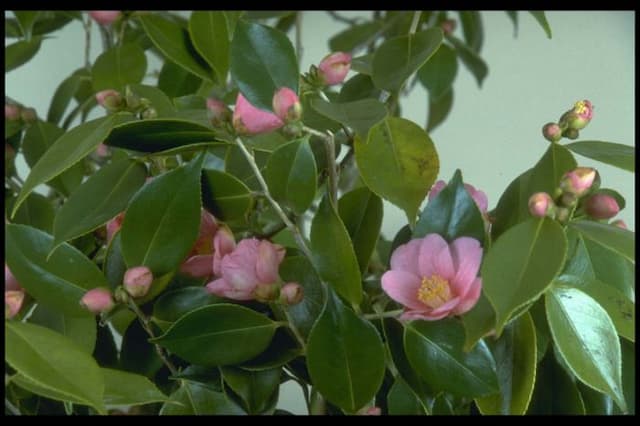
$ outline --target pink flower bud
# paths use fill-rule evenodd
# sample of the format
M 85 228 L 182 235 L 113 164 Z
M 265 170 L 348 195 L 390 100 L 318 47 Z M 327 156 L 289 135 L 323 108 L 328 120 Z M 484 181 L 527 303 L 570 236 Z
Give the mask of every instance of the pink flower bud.
M 88 11 L 91 18 L 101 25 L 110 25 L 120 17 L 121 13 L 120 11 Z
M 7 264 L 5 262 L 5 291 L 15 291 L 22 290 L 22 288 L 15 277 L 10 270 Z
M 24 291 L 18 290 L 11 290 L 9 291 L 5 291 L 5 318 L 10 319 L 19 313 L 23 303 L 25 296 Z
M 566 173 L 563 177 L 560 183 L 560 188 L 564 191 L 573 194 L 578 197 L 584 195 L 591 187 L 596 177 L 596 170 L 589 167 L 579 167 Z
M 585 201 L 584 208 L 588 216 L 595 219 L 608 219 L 614 217 L 620 210 L 619 206 L 614 197 L 606 194 L 599 193 L 591 196 Z
M 448 35 L 454 32 L 456 28 L 457 24 L 455 20 L 451 19 L 446 19 L 440 23 L 440 26 L 443 31 L 444 35 Z
M 111 89 L 107 89 L 96 93 L 95 97 L 99 105 L 100 105 L 109 111 L 116 111 L 120 109 L 124 104 L 124 99 L 120 93 L 116 91 Z
M 336 52 L 326 56 L 320 63 L 318 67 L 318 75 L 321 81 L 326 85 L 335 85 L 343 82 L 350 69 L 352 56 L 348 53 L 342 52 Z
M 130 268 L 125 272 L 123 282 L 124 287 L 132 297 L 137 298 L 145 296 L 148 292 L 154 278 L 151 270 L 145 266 L 138 266 Z
M 380 416 L 381 414 L 381 408 L 376 406 L 372 406 L 374 407 L 369 407 L 365 409 L 363 409 L 360 413 L 360 415 L 367 415 Z
M 110 311 L 115 305 L 110 291 L 105 288 L 95 288 L 89 291 L 81 298 L 80 304 L 92 313 L 97 314 Z
M 302 108 L 298 96 L 294 91 L 287 87 L 281 87 L 274 95 L 272 103 L 273 103 L 273 109 L 277 116 L 285 122 L 297 121 L 301 118 Z
M 240 134 L 255 134 L 271 132 L 283 126 L 284 122 L 275 114 L 256 108 L 240 93 L 238 93 L 233 116 L 233 125 L 236 131 Z
M 19 119 L 20 117 L 20 107 L 17 105 L 9 104 L 5 104 L 5 119 L 10 121 L 14 121 Z
M 303 300 L 304 292 L 303 288 L 298 283 L 292 282 L 293 283 L 288 283 L 283 286 L 280 291 L 280 303 L 286 306 L 294 305 L 299 303 Z
M 111 241 L 115 233 L 119 231 L 122 225 L 124 218 L 124 212 L 122 212 L 107 223 L 106 227 L 107 231 L 107 244 Z
M 619 219 L 610 223 L 610 225 L 618 227 L 622 229 L 628 230 L 628 228 L 626 224 L 623 220 Z
M 555 206 L 553 201 L 551 197 L 547 193 L 543 192 L 539 192 L 532 195 L 529 200 L 528 204 L 531 215 L 538 217 L 543 217 L 552 215 L 555 210 Z
M 586 127 L 586 126 L 591 120 L 593 116 L 593 112 L 594 108 L 590 101 L 586 100 L 582 100 L 575 103 L 574 107 L 563 115 L 560 120 L 561 127 L 565 126 L 574 131 L 578 131 Z
M 562 137 L 562 130 L 557 123 L 548 123 L 543 126 L 542 133 L 545 139 L 551 142 L 555 142 L 559 141 Z
M 232 112 L 225 103 L 215 98 L 208 98 L 206 102 L 207 107 L 208 111 L 208 115 L 211 122 L 214 126 L 218 127 L 222 125 L 227 122 L 229 122 L 232 116 Z
M 97 156 L 103 158 L 108 156 L 109 154 L 109 148 L 106 144 L 102 143 L 100 143 L 96 148 L 95 152 Z

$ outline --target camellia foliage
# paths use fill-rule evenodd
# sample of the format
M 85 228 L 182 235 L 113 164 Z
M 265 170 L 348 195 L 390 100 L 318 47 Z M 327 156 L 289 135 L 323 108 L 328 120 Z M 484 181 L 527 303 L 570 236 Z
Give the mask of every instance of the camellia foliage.
M 300 70 L 295 40 L 303 12 L 197 11 L 190 13 L 111 11 L 16 11 L 6 19 L 5 72 L 17 69 L 47 45 L 49 34 L 68 25 L 99 28 L 103 51 L 58 84 L 46 115 L 7 97 L 5 103 L 5 414 L 289 414 L 278 407 L 280 385 L 291 380 L 300 386 L 309 414 L 610 414 L 635 412 L 635 237 L 616 216 L 626 202 L 595 169 L 579 165 L 583 156 L 634 172 L 635 148 L 608 141 L 576 140 L 596 116 L 589 100 L 567 100 L 568 110 L 542 128 L 549 149 L 506 186 L 497 203 L 464 179 L 463 170 L 438 181 L 440 161 L 429 132 L 445 120 L 452 106 L 457 68 L 466 67 L 481 86 L 489 70 L 480 54 L 484 37 L 479 12 L 379 11 L 357 22 L 327 11 L 349 27 L 327 40 L 331 53 L 307 70 Z M 417 82 L 428 90 L 429 113 L 426 125 L 401 117 L 401 100 Z M 384 199 L 401 208 L 407 224 L 390 240 L 380 235 Z M 536 19 L 550 38 L 551 34 L 544 12 L 508 13 L 512 19 Z M 14 160 L 20 153 L 31 170 L 23 181 L 16 173 Z M 160 73 L 147 78 L 149 53 L 161 59 Z M 452 35 L 456 25 L 461 25 L 463 38 Z

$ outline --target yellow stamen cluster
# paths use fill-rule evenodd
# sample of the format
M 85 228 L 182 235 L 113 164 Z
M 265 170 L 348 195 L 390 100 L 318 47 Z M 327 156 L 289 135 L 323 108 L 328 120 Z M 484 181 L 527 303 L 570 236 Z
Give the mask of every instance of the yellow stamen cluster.
M 423 276 L 420 288 L 418 290 L 418 299 L 427 306 L 433 309 L 438 308 L 451 299 L 451 294 L 449 282 L 440 276 L 435 274 L 428 278 Z
M 574 106 L 574 112 L 578 114 L 584 114 L 588 113 L 588 107 L 584 101 L 577 101 Z

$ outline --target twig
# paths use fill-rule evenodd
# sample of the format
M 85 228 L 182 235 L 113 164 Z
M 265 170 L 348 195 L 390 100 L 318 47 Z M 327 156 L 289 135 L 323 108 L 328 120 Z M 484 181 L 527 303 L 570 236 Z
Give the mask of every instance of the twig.
M 298 66 L 300 66 L 303 52 L 302 37 L 302 11 L 297 11 L 296 14 L 295 28 L 295 32 L 296 54 L 298 62 Z
M 90 59 L 91 41 L 91 34 L 92 20 L 88 15 L 85 21 L 83 21 L 83 24 L 85 32 L 85 68 L 90 71 L 91 65 Z
M 302 130 L 323 140 L 327 158 L 328 178 L 328 193 L 334 205 L 337 200 L 337 196 L 338 180 L 335 153 L 335 146 L 334 135 L 328 130 L 324 133 L 304 125 Z
M 399 309 L 400 310 L 396 310 L 378 313 L 370 314 L 364 314 L 361 316 L 365 319 L 375 319 L 390 318 L 395 317 L 401 314 L 402 314 L 403 310 Z
M 421 11 L 414 11 L 413 19 L 411 25 L 409 32 L 409 34 L 413 34 L 416 32 L 419 22 L 421 15 Z

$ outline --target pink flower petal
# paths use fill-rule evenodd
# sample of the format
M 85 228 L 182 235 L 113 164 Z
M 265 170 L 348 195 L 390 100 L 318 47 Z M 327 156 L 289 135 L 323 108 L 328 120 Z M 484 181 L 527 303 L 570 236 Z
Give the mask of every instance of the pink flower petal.
M 419 252 L 419 257 L 418 268 L 420 273 L 419 275 L 423 277 L 429 277 L 437 273 L 435 266 L 435 258 L 444 247 L 448 250 L 448 244 L 439 234 L 430 234 L 423 238 Z
M 194 277 L 210 277 L 213 273 L 213 255 L 197 255 L 189 257 L 181 266 L 180 269 L 181 272 Z
M 450 282 L 456 295 L 464 297 L 477 275 L 482 259 L 482 249 L 478 240 L 467 237 L 460 237 L 452 242 L 450 247 L 456 273 L 454 278 Z
M 475 305 L 480 297 L 482 286 L 482 278 L 476 278 L 473 282 L 468 291 L 462 298 L 461 302 L 453 310 L 454 315 L 460 315 L 465 313 L 472 309 Z
M 442 314 L 448 315 L 460 302 L 460 297 L 454 297 L 439 307 L 429 311 L 429 315 L 433 317 L 438 316 Z
M 261 283 L 266 284 L 274 283 L 278 280 L 279 256 L 275 246 L 271 243 L 269 241 L 263 240 L 258 247 L 258 254 L 256 264 L 256 274 Z
M 400 270 L 389 270 L 383 274 L 381 281 L 383 290 L 394 300 L 408 307 L 415 309 L 424 309 L 425 306 L 417 297 L 421 282 L 420 278 L 416 275 L 412 273 Z
M 259 281 L 255 273 L 255 257 L 253 260 L 247 258 L 247 254 L 240 252 L 238 248 L 234 253 L 226 256 L 222 259 L 222 263 L 221 270 L 223 278 L 235 289 L 246 291 L 253 290 L 258 285 Z
M 441 180 L 438 180 L 432 187 L 428 195 L 428 199 L 429 203 L 433 199 L 444 189 L 446 185 L 445 181 Z
M 413 239 L 407 243 L 399 246 L 395 249 L 391 257 L 390 264 L 392 270 L 401 270 L 410 272 L 416 275 L 420 275 L 418 268 L 419 252 L 422 241 L 419 239 Z
M 447 316 L 448 312 L 443 313 L 436 315 L 431 314 L 430 312 L 424 311 L 416 311 L 406 310 L 400 317 L 401 320 L 409 321 L 414 320 L 422 320 L 433 321 L 441 319 Z
M 454 266 L 451 253 L 448 245 L 441 249 L 439 253 L 434 257 L 432 261 L 435 268 L 436 274 L 450 282 L 454 277 L 456 272 Z
M 253 299 L 253 290 L 247 291 L 234 288 L 230 283 L 223 279 L 218 279 L 211 282 L 206 285 L 207 291 L 218 296 L 241 301 L 244 301 Z

